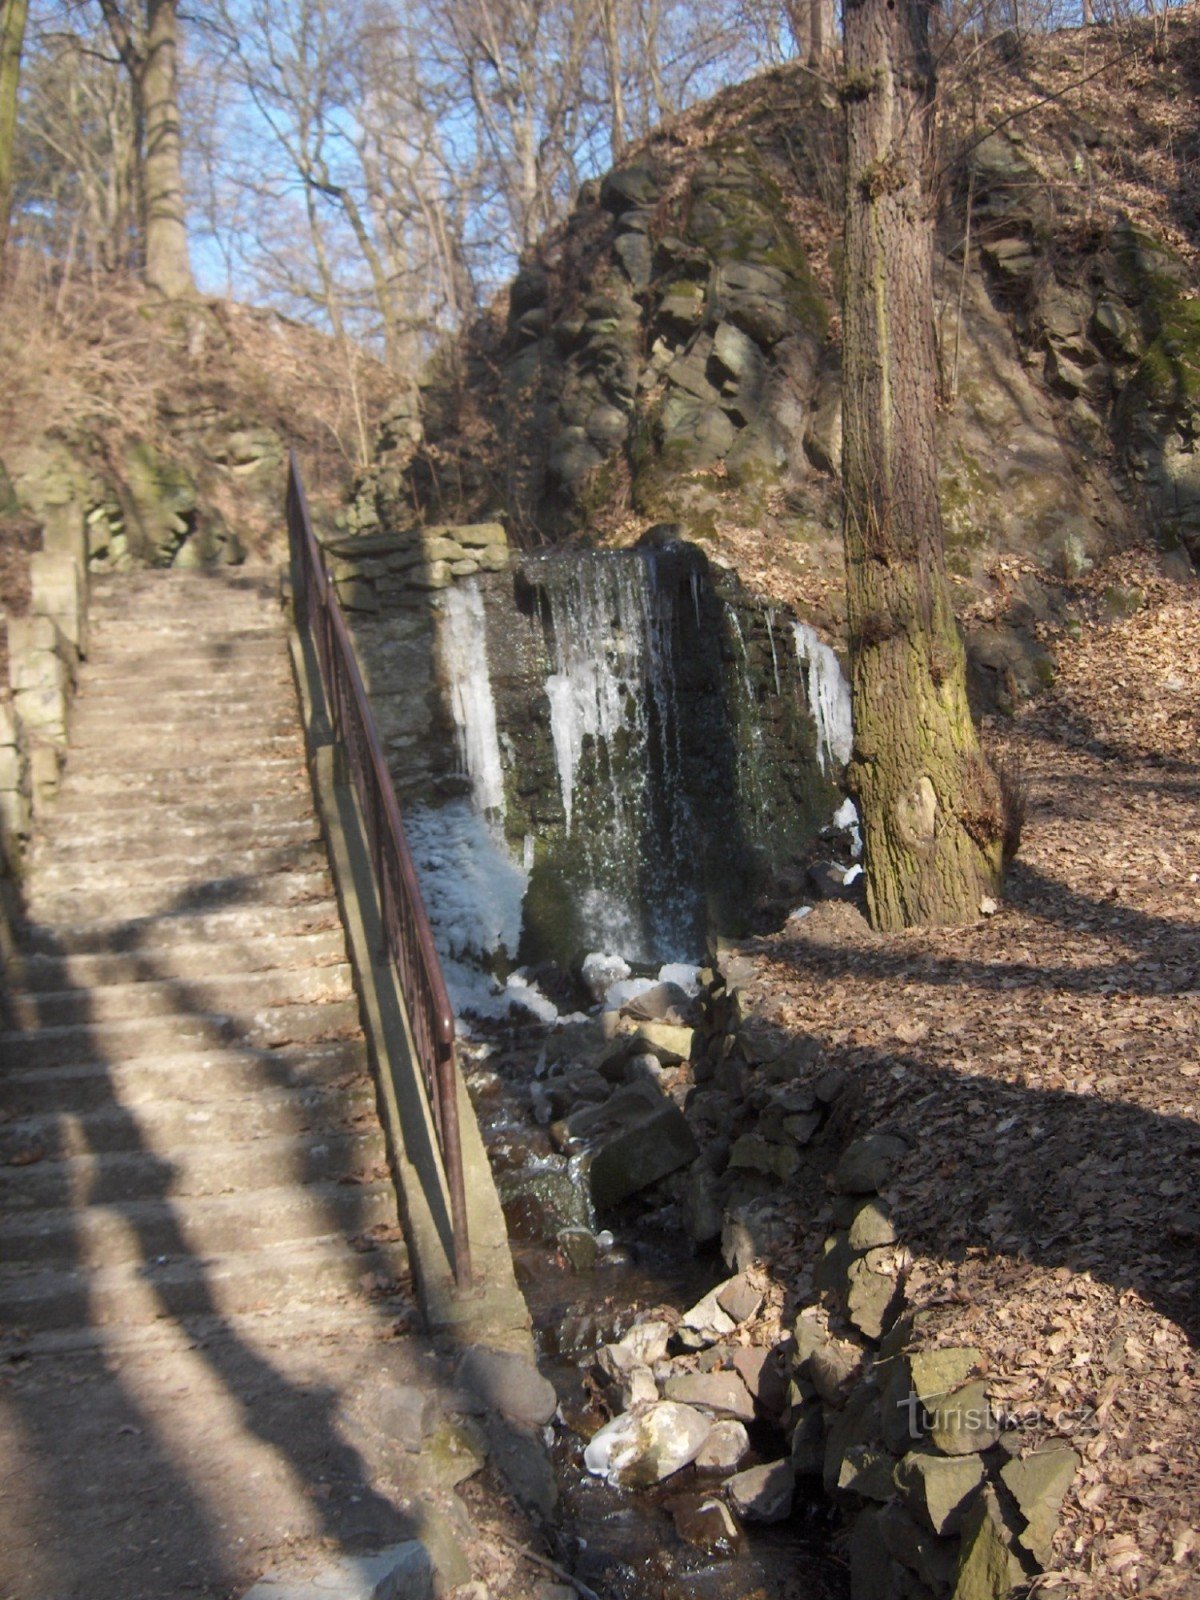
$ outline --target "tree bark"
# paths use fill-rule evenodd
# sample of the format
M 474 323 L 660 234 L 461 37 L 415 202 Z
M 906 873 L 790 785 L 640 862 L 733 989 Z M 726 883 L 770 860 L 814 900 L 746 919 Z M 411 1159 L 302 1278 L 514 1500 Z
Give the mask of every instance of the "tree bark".
M 935 79 L 927 34 L 932 0 L 845 0 L 844 36 L 848 163 L 845 226 L 843 402 L 844 529 L 855 741 L 849 779 L 863 817 L 868 906 L 873 924 L 887 931 L 918 923 L 956 924 L 976 919 L 982 899 L 999 891 L 1004 823 L 997 785 L 980 752 L 967 700 L 965 659 L 945 572 L 935 444 L 936 367 L 932 285 L 932 204 L 926 187 Z
M 189 260 L 183 180 L 178 88 L 178 31 L 177 0 L 144 0 L 144 12 L 135 26 L 115 0 L 99 0 L 113 40 L 131 80 L 140 139 L 140 175 L 145 251 L 144 277 L 148 287 L 170 300 L 193 296 L 196 291 Z
M 13 193 L 14 155 L 19 77 L 28 8 L 27 0 L 3 0 L 0 4 L 0 270 L 3 265 L 10 227 Z

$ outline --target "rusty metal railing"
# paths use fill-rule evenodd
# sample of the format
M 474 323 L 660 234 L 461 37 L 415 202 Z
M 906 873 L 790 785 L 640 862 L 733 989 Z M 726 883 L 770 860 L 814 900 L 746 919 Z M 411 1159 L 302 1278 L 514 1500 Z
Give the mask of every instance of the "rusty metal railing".
M 455 1067 L 455 1021 L 392 784 L 355 655 L 347 625 L 313 530 L 294 453 L 289 461 L 287 519 L 293 567 L 297 618 L 305 623 L 317 655 L 335 737 L 341 742 L 365 823 L 387 950 L 399 977 L 414 1044 L 432 1111 L 450 1200 L 455 1276 L 461 1288 L 470 1285 L 471 1273 Z

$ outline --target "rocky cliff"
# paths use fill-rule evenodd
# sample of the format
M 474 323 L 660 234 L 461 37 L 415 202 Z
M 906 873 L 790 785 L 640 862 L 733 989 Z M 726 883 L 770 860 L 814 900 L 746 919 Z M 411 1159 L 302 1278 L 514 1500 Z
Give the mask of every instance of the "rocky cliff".
M 503 317 L 484 321 L 426 377 L 420 418 L 400 405 L 381 439 L 380 457 L 344 522 L 347 534 L 431 521 L 504 518 L 515 541 L 530 546 L 577 537 L 620 545 L 665 522 L 835 634 L 841 624 L 838 483 L 841 423 L 837 297 L 839 106 L 830 91 L 801 71 L 786 69 L 730 92 L 660 132 L 621 168 L 584 187 L 569 220 L 520 267 Z M 1178 31 L 1165 59 L 1095 30 L 1015 47 L 1006 40 L 950 81 L 938 242 L 938 327 L 943 398 L 939 419 L 942 496 L 950 567 L 958 585 L 981 703 L 1005 710 L 1053 674 L 1041 624 L 1069 622 L 1069 583 L 1106 552 L 1146 529 L 1167 549 L 1200 555 L 1200 468 L 1195 446 L 1200 350 L 1195 284 L 1195 211 L 1187 197 L 1188 139 L 1173 125 L 1195 51 L 1191 32 Z M 1122 144 L 1104 127 L 1115 96 L 1138 107 L 1133 134 Z M 1095 75 L 1106 50 L 1116 64 Z

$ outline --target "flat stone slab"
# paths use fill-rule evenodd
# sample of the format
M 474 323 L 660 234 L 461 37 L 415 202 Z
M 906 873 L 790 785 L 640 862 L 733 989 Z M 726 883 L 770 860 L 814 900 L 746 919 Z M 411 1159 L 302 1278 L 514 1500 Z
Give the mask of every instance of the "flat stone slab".
M 304 1575 L 290 1576 L 269 1572 L 245 1594 L 244 1600 L 433 1600 L 434 1566 L 423 1543 L 413 1540 L 397 1544 L 371 1556 L 347 1557 L 320 1567 Z

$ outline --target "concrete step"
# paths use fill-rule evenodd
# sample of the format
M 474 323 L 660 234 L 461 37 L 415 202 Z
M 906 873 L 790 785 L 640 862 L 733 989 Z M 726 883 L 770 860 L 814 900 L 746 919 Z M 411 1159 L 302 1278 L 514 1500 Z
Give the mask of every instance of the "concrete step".
M 119 906 L 125 891 L 147 883 L 173 882 L 182 888 L 236 876 L 242 878 L 264 876 L 272 872 L 310 872 L 319 869 L 326 859 L 324 847 L 318 841 L 315 828 L 300 829 L 301 838 L 274 841 L 267 835 L 251 842 L 246 848 L 188 852 L 185 840 L 163 839 L 157 850 L 120 856 L 61 860 L 52 854 L 34 864 L 31 881 L 30 904 L 56 892 L 108 889 Z
M 194 801 L 200 793 L 220 804 L 243 797 L 247 802 L 282 794 L 311 793 L 306 765 L 293 755 L 255 761 L 214 760 L 205 764 L 190 763 L 185 766 L 118 774 L 87 770 L 67 764 L 57 803 L 57 815 L 86 816 L 98 811 L 107 814 L 115 808 L 128 812 L 135 806 L 171 806 Z
M 205 1107 L 217 1098 L 230 1102 L 244 1101 L 275 1090 L 341 1089 L 353 1093 L 371 1083 L 366 1046 L 360 1036 L 268 1049 L 219 1047 L 199 1050 L 177 1050 L 112 1062 L 89 1057 L 52 1067 L 8 1068 L 3 1081 L 4 1106 L 11 1116 L 21 1117 L 54 1112 L 81 1115 L 118 1104 L 130 1112 L 166 1100 Z
M 278 739 L 300 730 L 295 707 L 274 696 L 257 707 L 237 713 L 166 706 L 137 708 L 137 719 L 132 725 L 128 706 L 123 712 L 95 707 L 87 703 L 77 704 L 70 721 L 70 748 L 77 751 L 96 748 L 107 749 L 119 740 L 122 750 L 140 750 L 153 745 L 172 745 L 188 741 L 217 755 L 228 745 L 252 738 Z
M 44 1027 L 34 1032 L 0 1032 L 0 1054 L 10 1069 L 63 1066 L 97 1060 L 116 1062 L 154 1054 L 209 1049 L 222 1045 L 262 1049 L 355 1035 L 360 1025 L 356 1000 L 350 999 L 326 1003 L 286 1005 L 238 1014 L 177 1014 L 114 1021 Z
M 329 901 L 334 890 L 328 869 L 299 872 L 280 870 L 270 874 L 215 877 L 207 881 L 169 880 L 126 887 L 117 898 L 111 890 L 98 887 L 31 892 L 27 898 L 30 919 L 67 929 L 74 925 L 105 922 L 111 927 L 151 917 L 187 916 L 224 907 L 301 907 L 312 901 Z
M 299 1243 L 285 1243 L 235 1256 L 154 1259 L 144 1264 L 42 1272 L 13 1276 L 2 1288 L 7 1322 L 29 1330 L 149 1322 L 162 1317 L 214 1313 L 242 1313 L 273 1307 L 286 1316 L 297 1301 L 309 1305 L 363 1293 L 365 1285 L 377 1278 L 388 1285 L 408 1283 L 408 1259 L 403 1244 L 391 1244 L 361 1252 L 349 1249 L 338 1234 Z
M 105 917 L 59 927 L 28 921 L 21 929 L 22 945 L 28 953 L 61 956 L 77 954 L 156 954 L 159 950 L 222 941 L 264 941 L 303 936 L 340 927 L 338 908 L 331 896 L 296 904 L 270 905 L 259 903 L 233 905 L 114 919 Z
M 116 808 L 84 815 L 62 813 L 50 820 L 34 846 L 34 862 L 42 854 L 48 859 L 89 858 L 101 853 L 114 857 L 145 850 L 164 841 L 187 846 L 219 840 L 236 850 L 250 843 L 279 843 L 320 836 L 310 799 L 301 793 L 260 800 L 233 800 L 218 806 L 147 807 L 141 804 L 125 812 Z
M 393 1297 L 376 1293 L 369 1302 L 360 1294 L 310 1306 L 294 1300 L 283 1318 L 272 1307 L 245 1313 L 198 1313 L 149 1323 L 6 1332 L 0 1324 L 0 1359 L 90 1354 L 101 1352 L 142 1358 L 155 1352 L 175 1353 L 181 1326 L 195 1346 L 218 1350 L 225 1346 L 235 1353 L 294 1348 L 309 1351 L 320 1342 L 335 1339 L 343 1346 L 350 1344 L 367 1347 L 392 1339 L 399 1314 L 405 1331 L 413 1329 L 415 1312 L 404 1286 Z
M 323 1182 L 376 1182 L 387 1178 L 384 1135 L 375 1127 L 368 1130 L 336 1130 L 260 1137 L 239 1142 L 175 1146 L 160 1152 L 146 1150 L 91 1153 L 85 1156 L 44 1159 L 30 1165 L 0 1167 L 0 1208 L 13 1213 L 82 1204 L 101 1205 L 127 1200 L 166 1200 L 189 1196 L 240 1193 L 249 1209 L 255 1189 Z
M 210 952 L 209 974 L 188 979 L 146 978 L 136 982 L 37 992 L 27 996 L 37 1024 L 26 1022 L 25 1027 L 86 1026 L 124 1020 L 191 1016 L 197 1013 L 237 1017 L 268 1008 L 349 1000 L 354 995 L 350 966 L 345 963 L 322 966 L 212 975 L 211 968 L 228 962 L 227 952 L 218 949 Z
M 303 1187 L 286 1186 L 255 1191 L 251 1206 L 244 1195 L 225 1195 L 182 1201 L 138 1200 L 44 1211 L 0 1220 L 0 1258 L 6 1266 L 61 1267 L 116 1265 L 193 1253 L 201 1256 L 248 1251 L 340 1232 L 352 1239 L 371 1232 L 394 1234 L 397 1226 L 396 1198 L 390 1183 L 358 1184 L 317 1183 Z
M 212 765 L 252 764 L 261 757 L 280 759 L 302 759 L 304 752 L 303 739 L 297 726 L 282 732 L 239 731 L 229 738 L 211 742 L 212 750 L 201 740 L 201 751 L 197 751 L 197 739 L 185 733 L 172 733 L 168 738 L 160 738 L 152 730 L 116 740 L 111 733 L 77 740 L 72 730 L 67 755 L 67 765 L 86 765 L 90 770 L 107 775 L 178 771 L 208 758 Z
M 210 977 L 216 960 L 238 974 L 306 968 L 324 968 L 346 961 L 345 942 L 340 927 L 331 927 L 314 933 L 243 938 L 232 936 L 219 946 L 219 956 L 210 943 L 146 944 L 134 950 L 58 956 L 36 953 L 25 958 L 21 994 L 38 995 L 66 989 L 175 980 L 189 983 Z
M 0 1126 L 0 1163 L 37 1153 L 39 1159 L 57 1161 L 94 1154 L 164 1150 L 194 1142 L 225 1143 L 317 1131 L 371 1131 L 377 1117 L 373 1086 L 365 1080 L 348 1087 L 264 1088 L 255 1096 L 234 1100 L 193 1100 L 165 1098 L 130 1108 L 116 1101 L 89 1111 L 55 1111 L 15 1118 Z

